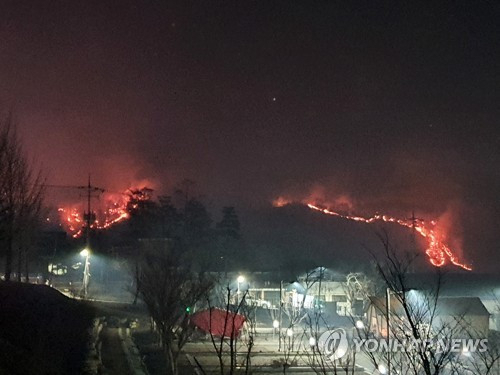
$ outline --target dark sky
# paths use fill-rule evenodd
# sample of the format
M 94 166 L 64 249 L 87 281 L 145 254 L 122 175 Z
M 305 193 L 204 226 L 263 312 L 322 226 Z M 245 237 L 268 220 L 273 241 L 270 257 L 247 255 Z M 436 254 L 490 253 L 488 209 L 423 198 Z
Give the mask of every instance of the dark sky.
M 2 1 L 0 7 L 0 109 L 14 109 L 28 149 L 46 169 L 52 184 L 83 184 L 89 171 L 98 185 L 118 190 L 145 179 L 159 190 L 166 189 L 186 177 L 196 181 L 200 190 L 219 203 L 259 208 L 280 194 L 302 197 L 320 186 L 330 199 L 346 194 L 363 212 L 385 211 L 439 215 L 450 211 L 455 234 L 463 241 L 467 259 L 485 269 L 494 270 L 500 262 L 500 201 L 500 92 L 500 3 L 493 1 L 407 1 L 173 1 Z

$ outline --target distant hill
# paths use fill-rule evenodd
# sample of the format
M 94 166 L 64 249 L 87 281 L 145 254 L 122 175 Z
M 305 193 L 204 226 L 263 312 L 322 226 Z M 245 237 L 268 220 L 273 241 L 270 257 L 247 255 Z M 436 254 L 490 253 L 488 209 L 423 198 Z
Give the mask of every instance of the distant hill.
M 394 244 L 401 250 L 414 249 L 422 255 L 417 263 L 417 267 L 422 271 L 428 270 L 430 266 L 425 255 L 425 243 L 418 234 L 414 235 L 410 229 L 401 227 L 397 224 L 381 223 L 367 224 L 321 214 L 301 204 L 291 204 L 281 207 L 272 207 L 242 214 L 243 229 L 247 252 L 251 252 L 250 263 L 255 269 L 266 270 L 276 270 L 280 267 L 291 270 L 303 270 L 316 266 L 324 266 L 346 272 L 365 269 L 370 266 L 371 257 L 368 250 L 378 253 L 382 249 L 380 240 L 377 235 L 386 231 Z

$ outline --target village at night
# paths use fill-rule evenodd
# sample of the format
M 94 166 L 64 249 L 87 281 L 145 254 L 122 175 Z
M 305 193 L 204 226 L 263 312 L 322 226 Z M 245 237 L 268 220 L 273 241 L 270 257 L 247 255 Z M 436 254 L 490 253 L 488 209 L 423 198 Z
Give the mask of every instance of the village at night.
M 500 3 L 493 1 L 231 1 L 130 0 L 118 1 L 7 0 L 0 4 L 0 375 L 248 375 L 252 374 L 437 375 L 500 375 Z

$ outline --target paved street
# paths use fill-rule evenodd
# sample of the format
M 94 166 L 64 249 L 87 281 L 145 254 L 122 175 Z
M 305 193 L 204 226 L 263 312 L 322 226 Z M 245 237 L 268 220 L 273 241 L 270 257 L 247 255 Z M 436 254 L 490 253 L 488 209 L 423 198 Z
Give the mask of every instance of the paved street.
M 285 357 L 285 352 L 278 352 L 278 342 L 277 338 L 261 338 L 257 338 L 257 342 L 252 349 L 251 362 L 253 371 L 262 374 L 274 374 L 283 372 L 282 364 Z M 199 363 L 205 373 L 213 373 L 217 372 L 218 364 L 218 359 L 211 340 L 205 340 L 189 343 L 185 346 L 184 350 L 193 364 Z M 311 374 L 316 373 L 311 366 L 312 357 L 305 354 L 299 354 L 289 353 L 289 362 L 295 364 L 286 370 L 288 372 L 298 374 Z M 355 373 L 360 374 L 369 374 L 361 365 L 371 368 L 370 363 L 366 357 L 360 355 L 357 359 L 357 365 L 355 369 Z M 242 344 L 238 344 L 238 363 L 243 363 L 246 355 L 246 347 Z M 229 356 L 226 351 L 225 362 L 227 364 Z
M 124 351 L 123 342 L 119 334 L 118 328 L 105 327 L 101 333 L 102 345 L 101 354 L 102 358 L 102 362 L 105 368 L 105 373 L 108 375 L 133 375 L 133 373 L 130 369 L 128 364 L 127 357 Z

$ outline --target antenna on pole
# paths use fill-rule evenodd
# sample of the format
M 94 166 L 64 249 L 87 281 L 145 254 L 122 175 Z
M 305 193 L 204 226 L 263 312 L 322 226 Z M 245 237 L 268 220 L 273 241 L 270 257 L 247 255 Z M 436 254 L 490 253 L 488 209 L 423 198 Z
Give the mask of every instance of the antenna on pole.
M 91 183 L 91 176 L 89 172 L 88 179 L 88 184 L 85 186 L 78 186 L 77 188 L 82 190 L 86 190 L 87 208 L 86 213 L 85 211 L 84 216 L 86 223 L 86 247 L 90 250 L 90 238 L 91 234 L 90 233 L 92 225 L 96 218 L 96 216 L 91 207 L 91 200 L 94 196 L 93 193 L 99 194 L 104 192 L 105 189 L 94 186 Z

